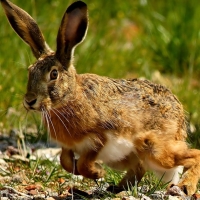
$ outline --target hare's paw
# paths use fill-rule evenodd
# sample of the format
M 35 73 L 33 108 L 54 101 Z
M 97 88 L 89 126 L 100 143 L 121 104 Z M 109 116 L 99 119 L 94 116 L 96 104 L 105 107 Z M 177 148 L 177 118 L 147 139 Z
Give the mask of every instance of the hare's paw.
M 101 166 L 95 163 L 91 163 L 87 164 L 85 162 L 82 166 L 78 161 L 77 166 L 78 172 L 83 176 L 87 178 L 94 179 L 96 179 L 103 178 L 105 174 L 105 171 L 100 167 Z
M 186 196 L 186 195 L 190 196 L 195 193 L 196 187 L 197 186 L 191 183 L 185 184 L 183 184 L 179 183 L 178 185 L 174 185 L 174 184 L 169 185 L 167 192 L 167 194 L 174 196 Z
M 190 196 L 194 194 L 196 190 L 196 184 L 190 183 L 186 184 L 188 185 L 180 184 L 178 184 L 179 188 L 187 195 Z
M 187 195 L 183 192 L 179 186 L 172 184 L 171 183 L 168 187 L 166 194 L 166 195 L 177 196 L 184 196 Z

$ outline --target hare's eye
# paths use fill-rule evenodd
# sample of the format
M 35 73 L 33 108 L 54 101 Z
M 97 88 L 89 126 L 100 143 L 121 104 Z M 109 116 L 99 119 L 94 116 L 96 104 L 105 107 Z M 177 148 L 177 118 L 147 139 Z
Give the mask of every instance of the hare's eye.
M 53 80 L 57 79 L 58 75 L 58 71 L 55 69 L 51 71 L 50 75 L 50 79 Z

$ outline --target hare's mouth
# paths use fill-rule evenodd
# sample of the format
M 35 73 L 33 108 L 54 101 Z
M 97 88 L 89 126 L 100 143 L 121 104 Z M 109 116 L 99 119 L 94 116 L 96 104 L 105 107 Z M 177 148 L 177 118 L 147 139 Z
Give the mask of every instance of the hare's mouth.
M 23 104 L 24 106 L 27 111 L 31 110 L 36 111 L 40 111 L 40 109 L 39 109 L 34 105 L 36 104 L 32 105 L 28 104 L 25 99 L 23 102 Z
M 29 111 L 30 110 L 35 111 L 39 111 L 40 113 L 41 109 L 41 104 L 39 100 L 38 99 L 34 99 L 30 101 L 28 101 L 25 97 L 23 103 L 23 104 L 26 110 Z

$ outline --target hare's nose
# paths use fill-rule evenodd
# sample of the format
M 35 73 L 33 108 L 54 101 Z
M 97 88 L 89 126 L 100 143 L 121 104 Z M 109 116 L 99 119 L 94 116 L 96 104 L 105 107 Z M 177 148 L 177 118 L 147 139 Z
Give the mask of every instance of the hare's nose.
M 24 99 L 27 105 L 31 107 L 37 102 L 37 95 L 36 97 L 35 93 L 28 93 L 26 94 Z
M 31 107 L 32 106 L 36 103 L 37 99 L 29 100 L 25 99 L 26 103 Z

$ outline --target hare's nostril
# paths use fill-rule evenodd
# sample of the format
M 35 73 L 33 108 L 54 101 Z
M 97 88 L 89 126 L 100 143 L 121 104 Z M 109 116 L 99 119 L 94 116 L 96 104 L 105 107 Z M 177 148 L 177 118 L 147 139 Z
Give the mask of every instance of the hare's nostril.
M 37 99 L 33 99 L 35 100 L 32 100 L 28 101 L 30 100 L 25 100 L 28 105 L 31 106 L 32 106 L 36 103 Z

